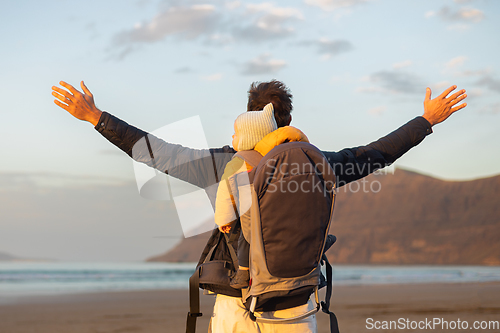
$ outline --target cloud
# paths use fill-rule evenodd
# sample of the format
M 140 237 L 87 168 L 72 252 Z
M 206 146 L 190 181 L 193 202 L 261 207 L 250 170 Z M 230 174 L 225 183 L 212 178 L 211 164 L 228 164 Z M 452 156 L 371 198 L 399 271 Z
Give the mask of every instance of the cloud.
M 202 35 L 215 30 L 219 19 L 219 15 L 216 11 L 214 6 L 210 5 L 193 5 L 185 7 L 171 7 L 157 15 L 150 21 L 144 24 L 136 24 L 132 29 L 117 34 L 114 38 L 115 43 L 119 45 L 126 45 L 132 43 L 149 43 L 159 41 L 169 35 L 175 35 L 187 39 L 194 39 Z
M 500 80 L 497 80 L 488 75 L 484 75 L 480 80 L 478 80 L 476 84 L 480 86 L 483 86 L 491 90 L 491 91 L 498 92 L 500 93 Z
M 207 44 L 217 46 L 221 46 L 228 45 L 235 42 L 235 38 L 231 34 L 225 33 L 213 33 L 213 34 L 206 36 L 206 40 Z
M 368 77 L 367 81 L 376 85 L 376 87 L 364 88 L 358 89 L 358 91 L 365 92 L 385 92 L 409 94 L 422 94 L 425 90 L 425 86 L 420 78 L 414 74 L 401 71 L 380 71 L 372 74 Z
M 244 75 L 252 75 L 271 74 L 277 72 L 286 66 L 286 62 L 284 60 L 272 59 L 270 54 L 265 53 L 249 61 L 244 64 L 241 73 Z
M 178 68 L 173 72 L 176 74 L 185 74 L 193 72 L 193 69 L 191 67 L 185 66 L 183 67 Z
M 459 75 L 462 76 L 468 77 L 477 76 L 486 76 L 493 72 L 491 68 L 484 68 L 486 69 L 472 70 L 465 70 L 460 72 Z
M 444 6 L 436 13 L 442 20 L 450 22 L 475 23 L 482 21 L 485 17 L 484 13 L 480 10 L 473 8 L 466 7 L 455 10 L 447 6 Z
M 372 0 L 304 0 L 304 3 L 311 6 L 315 6 L 321 8 L 322 10 L 329 11 L 333 11 L 342 8 L 347 8 L 367 3 Z
M 218 81 L 222 79 L 222 74 L 220 73 L 216 73 L 211 75 L 206 76 L 202 76 L 201 79 L 205 81 Z
M 239 24 L 232 29 L 232 34 L 239 40 L 243 40 L 257 42 L 285 37 L 295 34 L 295 30 L 292 24 L 295 22 L 305 20 L 302 14 L 298 9 L 289 7 L 278 7 L 268 3 L 261 3 L 259 4 L 247 4 L 241 18 L 237 19 Z M 251 22 L 246 23 L 247 19 Z
M 424 16 L 425 18 L 429 18 L 435 16 L 436 14 L 436 12 L 434 11 L 429 11 L 425 13 Z
M 468 57 L 464 56 L 458 56 L 451 59 L 445 63 L 442 72 L 445 74 L 451 74 L 458 77 L 488 77 L 492 73 L 492 69 L 488 68 L 472 70 L 467 69 L 467 70 L 462 69 L 463 66 L 468 59 Z
M 129 55 L 136 50 L 138 48 L 131 45 L 128 46 L 123 47 L 125 48 L 120 49 L 118 54 L 114 57 L 117 60 L 122 60 L 126 58 Z
M 408 67 L 412 65 L 412 61 L 410 60 L 406 60 L 401 62 L 395 63 L 393 64 L 393 68 L 395 69 L 399 69 Z
M 233 10 L 240 7 L 241 6 L 241 2 L 239 1 L 230 1 L 232 2 L 227 2 L 225 3 L 225 7 L 228 9 Z
M 135 24 L 132 28 L 116 33 L 112 39 L 111 49 L 118 55 L 113 57 L 119 60 L 123 59 L 136 49 L 137 45 L 156 43 L 171 38 L 190 41 L 199 39 L 209 45 L 225 45 L 233 43 L 260 43 L 288 37 L 296 34 L 295 23 L 305 20 L 302 12 L 296 8 L 290 7 L 280 7 L 270 3 L 244 4 L 238 1 L 228 2 L 217 6 L 212 4 L 189 4 L 179 1 L 170 1 L 161 12 L 148 21 Z
M 437 91 L 443 91 L 453 85 L 448 81 L 442 81 L 435 83 L 431 85 L 430 84 L 431 91 L 432 89 L 433 94 Z
M 457 67 L 461 67 L 465 62 L 468 58 L 465 56 L 460 56 L 453 58 L 445 63 L 445 69 L 450 70 L 456 69 Z
M 479 113 L 486 114 L 499 114 L 500 112 L 500 103 L 496 103 L 484 107 L 478 110 Z
M 312 46 L 316 48 L 318 53 L 328 58 L 332 57 L 345 52 L 351 51 L 354 47 L 350 41 L 344 40 L 337 40 L 319 39 L 321 40 L 316 40 L 304 41 L 297 44 L 301 46 L 305 46 L 309 47 Z
M 248 14 L 257 13 L 264 13 L 267 15 L 273 16 L 275 18 L 289 19 L 290 18 L 303 19 L 302 13 L 297 9 L 289 7 L 277 7 L 270 3 L 262 3 L 258 4 L 249 4 L 245 7 Z M 269 19 L 269 17 L 264 17 L 261 22 L 264 24 L 269 24 L 269 22 L 265 23 L 265 21 Z
M 473 88 L 471 89 L 467 89 L 467 99 L 470 103 L 471 100 L 481 98 L 485 93 L 483 89 L 479 88 Z
M 454 0 L 455 3 L 462 4 L 473 2 L 475 0 Z
M 368 110 L 368 113 L 375 116 L 379 116 L 383 114 L 386 111 L 387 107 L 385 106 L 377 106 L 379 107 L 375 107 Z

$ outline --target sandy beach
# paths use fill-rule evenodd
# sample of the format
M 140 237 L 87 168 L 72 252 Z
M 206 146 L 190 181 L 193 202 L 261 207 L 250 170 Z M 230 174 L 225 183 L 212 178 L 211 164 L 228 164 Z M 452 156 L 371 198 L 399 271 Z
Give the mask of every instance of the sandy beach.
M 4 301 L 0 305 L 0 333 L 63 333 L 146 332 L 150 333 L 163 332 L 185 332 L 185 316 L 188 309 L 188 290 L 160 290 L 153 291 L 119 292 L 29 297 Z M 412 322 L 440 320 L 448 321 L 450 326 L 458 320 L 467 322 L 469 331 L 499 332 L 499 329 L 471 329 L 474 321 L 500 321 L 500 283 L 469 283 L 463 284 L 376 285 L 368 286 L 335 286 L 332 301 L 332 308 L 337 315 L 341 332 L 415 332 L 421 329 L 375 329 L 374 325 L 382 326 L 385 321 L 405 322 L 409 326 Z M 207 332 L 208 323 L 215 297 L 201 295 L 203 317 L 198 320 L 197 332 Z M 319 332 L 329 332 L 328 316 L 320 312 L 317 316 Z M 435 329 L 426 331 L 447 332 L 454 332 L 458 329 L 445 329 L 439 324 Z M 372 318 L 371 324 L 366 323 L 368 318 Z M 372 325 L 373 329 L 367 329 L 367 325 Z

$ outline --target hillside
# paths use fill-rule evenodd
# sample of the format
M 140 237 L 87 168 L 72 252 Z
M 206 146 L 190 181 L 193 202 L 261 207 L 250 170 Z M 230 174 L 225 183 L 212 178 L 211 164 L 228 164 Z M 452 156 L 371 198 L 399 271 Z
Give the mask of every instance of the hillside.
M 500 265 L 500 176 L 468 181 L 444 181 L 412 172 L 398 169 L 393 175 L 371 175 L 365 179 L 365 189 L 373 188 L 380 191 L 376 193 L 363 193 L 363 184 L 359 182 L 339 189 L 331 232 L 337 236 L 338 241 L 327 254 L 333 263 L 360 264 L 445 264 Z M 164 254 L 149 259 L 149 261 L 197 261 L 210 233 L 182 240 L 176 247 Z
M 42 259 L 24 258 L 18 257 L 5 252 L 0 252 L 0 262 L 47 262 L 52 261 L 54 260 L 46 259 Z
M 12 261 L 17 259 L 16 257 L 10 254 L 4 252 L 0 252 L 0 261 Z

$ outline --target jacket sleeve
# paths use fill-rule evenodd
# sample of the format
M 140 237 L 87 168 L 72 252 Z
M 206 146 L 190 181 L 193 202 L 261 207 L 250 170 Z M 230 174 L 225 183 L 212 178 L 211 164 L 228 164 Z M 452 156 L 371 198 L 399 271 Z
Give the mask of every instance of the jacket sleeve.
M 413 147 L 417 145 L 428 135 L 432 133 L 432 129 L 430 124 L 424 117 L 417 117 L 391 133 L 365 146 L 344 149 L 338 152 L 323 152 L 333 169 L 337 177 L 337 187 L 345 185 L 351 182 L 362 178 L 372 173 L 377 170 L 388 166 Z
M 106 112 L 103 112 L 95 128 L 100 133 L 109 141 L 127 154 L 136 161 L 146 164 L 179 179 L 200 187 L 205 188 L 218 182 L 226 164 L 236 152 L 228 146 L 222 148 L 212 149 L 194 149 L 166 142 L 158 138 L 153 135 L 128 124 L 124 121 Z
M 236 152 L 228 146 L 213 149 L 194 149 L 166 142 L 121 120 L 104 111 L 95 129 L 99 132 L 108 140 L 135 160 L 146 164 L 179 179 L 186 181 L 202 188 L 206 188 L 218 182 L 224 170 L 225 166 Z M 323 152 L 332 166 L 338 178 L 338 187 L 362 178 L 379 169 L 391 164 L 410 149 L 420 143 L 428 134 L 432 133 L 431 125 L 422 117 L 417 117 L 393 132 L 382 138 L 365 146 L 344 149 L 338 152 Z

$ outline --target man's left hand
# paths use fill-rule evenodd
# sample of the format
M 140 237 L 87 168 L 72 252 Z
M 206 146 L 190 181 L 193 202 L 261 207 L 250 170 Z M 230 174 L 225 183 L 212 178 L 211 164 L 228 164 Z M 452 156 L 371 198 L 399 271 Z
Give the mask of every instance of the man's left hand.
M 440 95 L 432 100 L 431 97 L 431 89 L 427 87 L 424 103 L 424 113 L 423 117 L 433 126 L 444 121 L 453 113 L 467 106 L 467 103 L 465 103 L 458 105 L 457 104 L 464 100 L 467 96 L 463 89 L 455 93 L 449 97 L 447 97 L 451 92 L 457 88 L 457 86 L 452 86 L 447 89 Z

